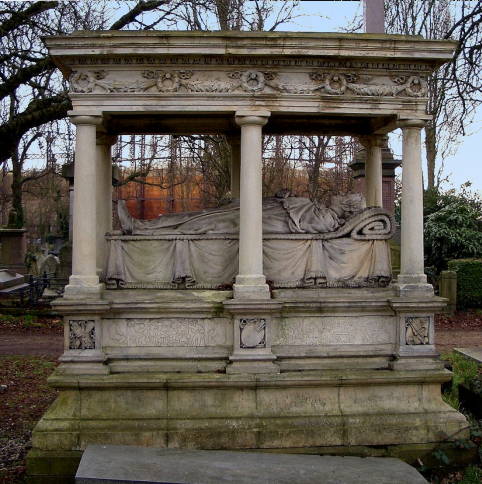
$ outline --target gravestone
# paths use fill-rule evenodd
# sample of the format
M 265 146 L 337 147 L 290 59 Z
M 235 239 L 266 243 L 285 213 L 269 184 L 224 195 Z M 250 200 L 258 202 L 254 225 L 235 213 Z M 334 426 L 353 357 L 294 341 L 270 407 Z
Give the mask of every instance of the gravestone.
M 25 265 L 25 259 L 27 244 L 26 233 L 26 229 L 0 229 L 0 267 L 13 270 L 24 274 L 26 270 Z
M 312 484 L 317 483 L 332 484 L 423 484 L 427 482 L 414 468 L 398 459 L 392 458 L 372 458 L 259 453 L 249 452 L 209 451 L 164 449 L 106 445 L 89 445 L 85 451 L 76 475 L 76 484 L 101 484 L 105 483 L 128 484 L 140 483 L 161 484 L 173 483 L 186 484 L 221 484 L 225 483 L 238 484 Z

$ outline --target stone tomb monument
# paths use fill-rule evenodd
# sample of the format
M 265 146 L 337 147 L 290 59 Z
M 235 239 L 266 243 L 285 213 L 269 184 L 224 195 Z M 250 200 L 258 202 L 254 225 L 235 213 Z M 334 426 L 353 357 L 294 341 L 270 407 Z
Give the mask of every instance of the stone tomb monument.
M 425 279 L 423 263 L 421 131 L 426 120 L 427 75 L 450 59 L 456 43 L 393 35 L 241 32 L 83 32 L 45 39 L 52 57 L 69 81 L 73 109 L 69 115 L 77 130 L 73 241 L 73 272 L 64 295 L 54 305 L 65 317 L 65 351 L 50 382 L 61 394 L 35 428 L 28 469 L 32 476 L 72 474 L 83 450 L 90 443 L 202 449 L 252 449 L 328 453 L 383 446 L 393 450 L 407 444 L 434 444 L 468 435 L 466 418 L 441 401 L 440 385 L 451 377 L 440 363 L 434 345 L 434 313 L 445 305 Z M 239 201 L 213 212 L 177 215 L 148 222 L 134 220 L 121 208 L 123 232 L 112 233 L 110 148 L 119 133 L 224 133 L 232 144 L 232 194 Z M 336 199 L 327 208 L 284 194 L 262 201 L 262 133 L 354 135 L 366 146 L 366 209 L 360 198 Z M 382 206 L 381 150 L 387 133 L 397 128 L 403 129 L 403 175 L 400 276 L 390 281 L 388 245 L 394 222 Z M 234 279 L 233 291 L 225 288 Z

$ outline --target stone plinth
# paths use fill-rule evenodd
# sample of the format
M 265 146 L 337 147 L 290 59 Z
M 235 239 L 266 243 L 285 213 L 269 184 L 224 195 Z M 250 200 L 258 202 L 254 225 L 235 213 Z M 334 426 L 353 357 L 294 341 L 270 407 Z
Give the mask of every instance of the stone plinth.
M 220 449 L 255 449 L 269 451 L 299 452 L 303 448 L 325 453 L 332 449 L 363 448 L 365 455 L 377 455 L 375 448 L 425 444 L 430 445 L 465 437 L 468 431 L 465 418 L 441 400 L 440 385 L 450 379 L 450 373 L 442 368 L 433 352 L 433 313 L 443 303 L 439 297 L 425 302 L 397 298 L 394 289 L 274 289 L 272 302 L 259 301 L 269 332 L 266 348 L 240 347 L 235 329 L 239 319 L 252 318 L 240 301 L 231 301 L 231 291 L 147 290 L 107 290 L 102 301 L 58 300 L 54 308 L 64 314 L 66 350 L 49 383 L 60 390 L 60 395 L 35 428 L 30 462 L 33 470 L 38 462 L 78 459 L 78 452 L 90 444 L 136 445 L 165 448 Z M 239 374 L 239 358 L 234 358 L 241 350 L 251 367 Z M 253 362 L 261 356 L 264 360 L 259 372 L 253 372 Z M 268 364 L 278 372 L 265 372 Z

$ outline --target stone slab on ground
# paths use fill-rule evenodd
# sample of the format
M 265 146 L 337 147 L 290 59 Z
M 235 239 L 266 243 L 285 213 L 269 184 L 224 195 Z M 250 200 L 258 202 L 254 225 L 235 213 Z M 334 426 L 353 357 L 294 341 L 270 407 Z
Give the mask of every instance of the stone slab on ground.
M 478 346 L 480 347 L 464 348 L 454 348 L 454 351 L 463 355 L 471 359 L 476 361 L 477 363 L 482 364 L 482 346 Z
M 422 484 L 427 482 L 413 467 L 398 459 L 392 458 L 316 456 L 310 455 L 279 454 L 247 452 L 190 450 L 144 448 L 131 446 L 101 445 L 89 445 L 84 453 L 76 475 L 76 484 L 92 484 L 114 482 L 118 484 L 143 483 L 159 484 L 163 483 L 190 484 L 230 483 L 243 484 L 306 484 L 310 483 L 339 484 Z

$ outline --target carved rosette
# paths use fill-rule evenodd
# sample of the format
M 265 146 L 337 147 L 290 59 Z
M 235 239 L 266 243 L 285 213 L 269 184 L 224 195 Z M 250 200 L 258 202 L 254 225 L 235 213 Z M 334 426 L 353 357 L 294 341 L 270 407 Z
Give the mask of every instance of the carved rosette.
M 69 349 L 74 350 L 79 350 L 95 349 L 95 320 L 69 320 Z
M 431 320 L 430 316 L 422 316 L 424 317 L 416 316 L 409 316 L 405 318 L 405 343 L 408 345 L 425 345 L 429 344 L 429 335 Z
M 266 348 L 266 318 L 240 318 L 239 322 L 240 334 L 240 348 Z
M 96 93 L 144 93 L 144 92 L 165 94 L 180 93 L 235 93 L 261 94 L 280 93 L 306 95 L 331 96 L 404 97 L 417 98 L 427 96 L 427 84 L 424 75 L 399 75 L 369 76 L 351 72 L 320 70 L 298 73 L 297 80 L 286 76 L 281 72 L 248 69 L 244 70 L 222 70 L 216 71 L 164 69 L 129 73 L 127 78 L 123 78 L 117 73 L 100 70 L 84 71 L 73 71 L 70 80 L 71 92 L 83 94 Z

